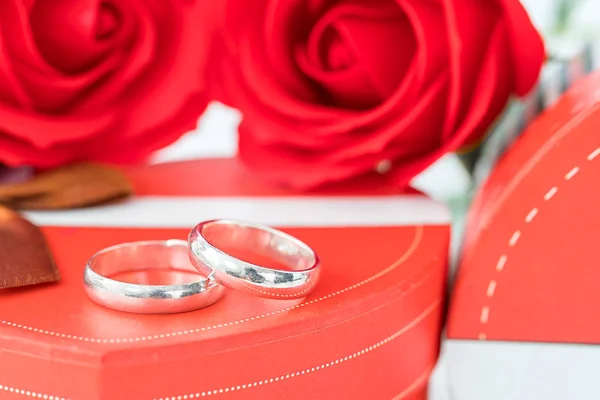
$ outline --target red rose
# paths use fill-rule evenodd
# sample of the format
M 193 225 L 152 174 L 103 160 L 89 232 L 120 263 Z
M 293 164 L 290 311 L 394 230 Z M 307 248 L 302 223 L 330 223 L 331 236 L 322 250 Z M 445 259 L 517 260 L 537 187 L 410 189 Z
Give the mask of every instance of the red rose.
M 524 95 L 534 86 L 545 56 L 543 42 L 519 0 L 417 0 L 323 1 L 229 0 L 225 18 L 223 63 L 217 66 L 223 86 L 220 90 L 229 104 L 241 110 L 244 116 L 240 131 L 240 157 L 266 178 L 303 189 L 365 173 L 374 169 L 388 170 L 390 178 L 401 186 L 442 155 L 479 140 L 502 110 L 511 94 Z
M 81 160 L 127 162 L 141 159 L 156 149 L 169 144 L 186 131 L 193 128 L 206 103 L 201 74 L 205 59 L 203 37 L 208 38 L 207 27 L 198 20 L 200 1 L 146 0 L 95 1 L 89 0 L 1 0 L 0 5 L 0 162 L 13 166 L 24 164 L 45 167 Z

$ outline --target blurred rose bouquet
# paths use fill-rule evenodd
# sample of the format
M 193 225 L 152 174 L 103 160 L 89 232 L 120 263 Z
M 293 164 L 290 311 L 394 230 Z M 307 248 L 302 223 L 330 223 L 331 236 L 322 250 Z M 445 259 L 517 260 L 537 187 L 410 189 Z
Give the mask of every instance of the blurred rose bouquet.
M 250 166 L 267 179 L 299 189 L 305 189 L 377 170 L 384 172 L 398 185 L 405 185 L 411 178 L 444 154 L 480 140 L 512 94 L 525 95 L 535 84 L 545 56 L 543 42 L 519 0 L 424 0 L 318 1 L 228 0 L 221 45 L 215 57 L 214 82 L 220 83 L 219 97 L 244 113 L 240 130 L 240 156 Z

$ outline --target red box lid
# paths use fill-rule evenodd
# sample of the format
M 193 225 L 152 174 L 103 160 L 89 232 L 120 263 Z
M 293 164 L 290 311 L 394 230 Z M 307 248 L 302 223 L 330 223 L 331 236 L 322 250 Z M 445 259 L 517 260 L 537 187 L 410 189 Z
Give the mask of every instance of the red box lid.
M 463 256 L 450 308 L 448 334 L 449 338 L 578 343 L 600 343 L 600 312 L 597 304 L 600 299 L 600 270 L 596 261 L 600 256 L 596 238 L 600 233 L 600 130 L 600 72 L 579 81 L 552 109 L 542 115 L 508 151 L 475 200 L 469 219 Z
M 354 399 L 425 398 L 425 383 L 437 356 L 446 277 L 449 231 L 447 209 L 417 193 L 398 193 L 393 189 L 364 181 L 309 195 L 299 195 L 259 184 L 232 159 L 157 165 L 128 171 L 137 189 L 137 196 L 126 203 L 84 210 L 28 213 L 32 220 L 43 226 L 63 277 L 57 284 L 0 292 L 0 398 L 30 397 L 60 399 L 190 399 L 203 397 L 281 399 Z M 83 287 L 83 269 L 88 257 L 101 248 L 126 241 L 177 238 L 186 239 L 189 228 L 201 220 L 221 217 L 241 218 L 274 225 L 300 238 L 315 249 L 323 262 L 321 279 L 314 293 L 301 302 L 260 299 L 229 290 L 220 302 L 203 310 L 177 315 L 134 315 L 103 308 L 89 301 Z

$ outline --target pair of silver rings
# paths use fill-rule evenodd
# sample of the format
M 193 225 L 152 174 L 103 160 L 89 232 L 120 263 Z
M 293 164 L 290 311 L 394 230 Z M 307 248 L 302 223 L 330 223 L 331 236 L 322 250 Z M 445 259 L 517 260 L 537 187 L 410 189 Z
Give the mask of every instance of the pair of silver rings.
M 87 293 L 94 302 L 109 308 L 128 312 L 148 314 L 180 313 L 199 309 L 212 305 L 222 298 L 226 288 L 269 299 L 296 299 L 306 297 L 314 288 L 319 279 L 320 265 L 318 257 L 310 247 L 296 238 L 279 230 L 259 224 L 235 220 L 219 219 L 200 223 L 191 230 L 187 240 L 145 241 L 125 243 L 103 249 L 91 257 L 85 268 L 84 281 Z M 150 271 L 198 274 L 198 279 L 193 281 L 164 285 L 133 283 L 112 278 L 118 274 Z

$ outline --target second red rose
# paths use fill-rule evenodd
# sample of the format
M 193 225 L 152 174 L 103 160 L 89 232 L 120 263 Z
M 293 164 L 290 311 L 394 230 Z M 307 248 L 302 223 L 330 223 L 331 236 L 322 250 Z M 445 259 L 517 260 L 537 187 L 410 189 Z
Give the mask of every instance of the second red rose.
M 452 0 L 376 0 L 365 4 L 348 1 L 296 1 L 292 2 L 229 0 L 221 50 L 217 54 L 222 62 L 214 64 L 224 101 L 243 111 L 243 121 L 240 127 L 240 157 L 266 179 L 298 189 L 307 189 L 359 175 L 378 169 L 399 185 L 403 185 L 442 155 L 478 140 L 502 110 L 511 94 L 524 95 L 534 86 L 544 59 L 544 45 L 519 0 L 462 1 Z

